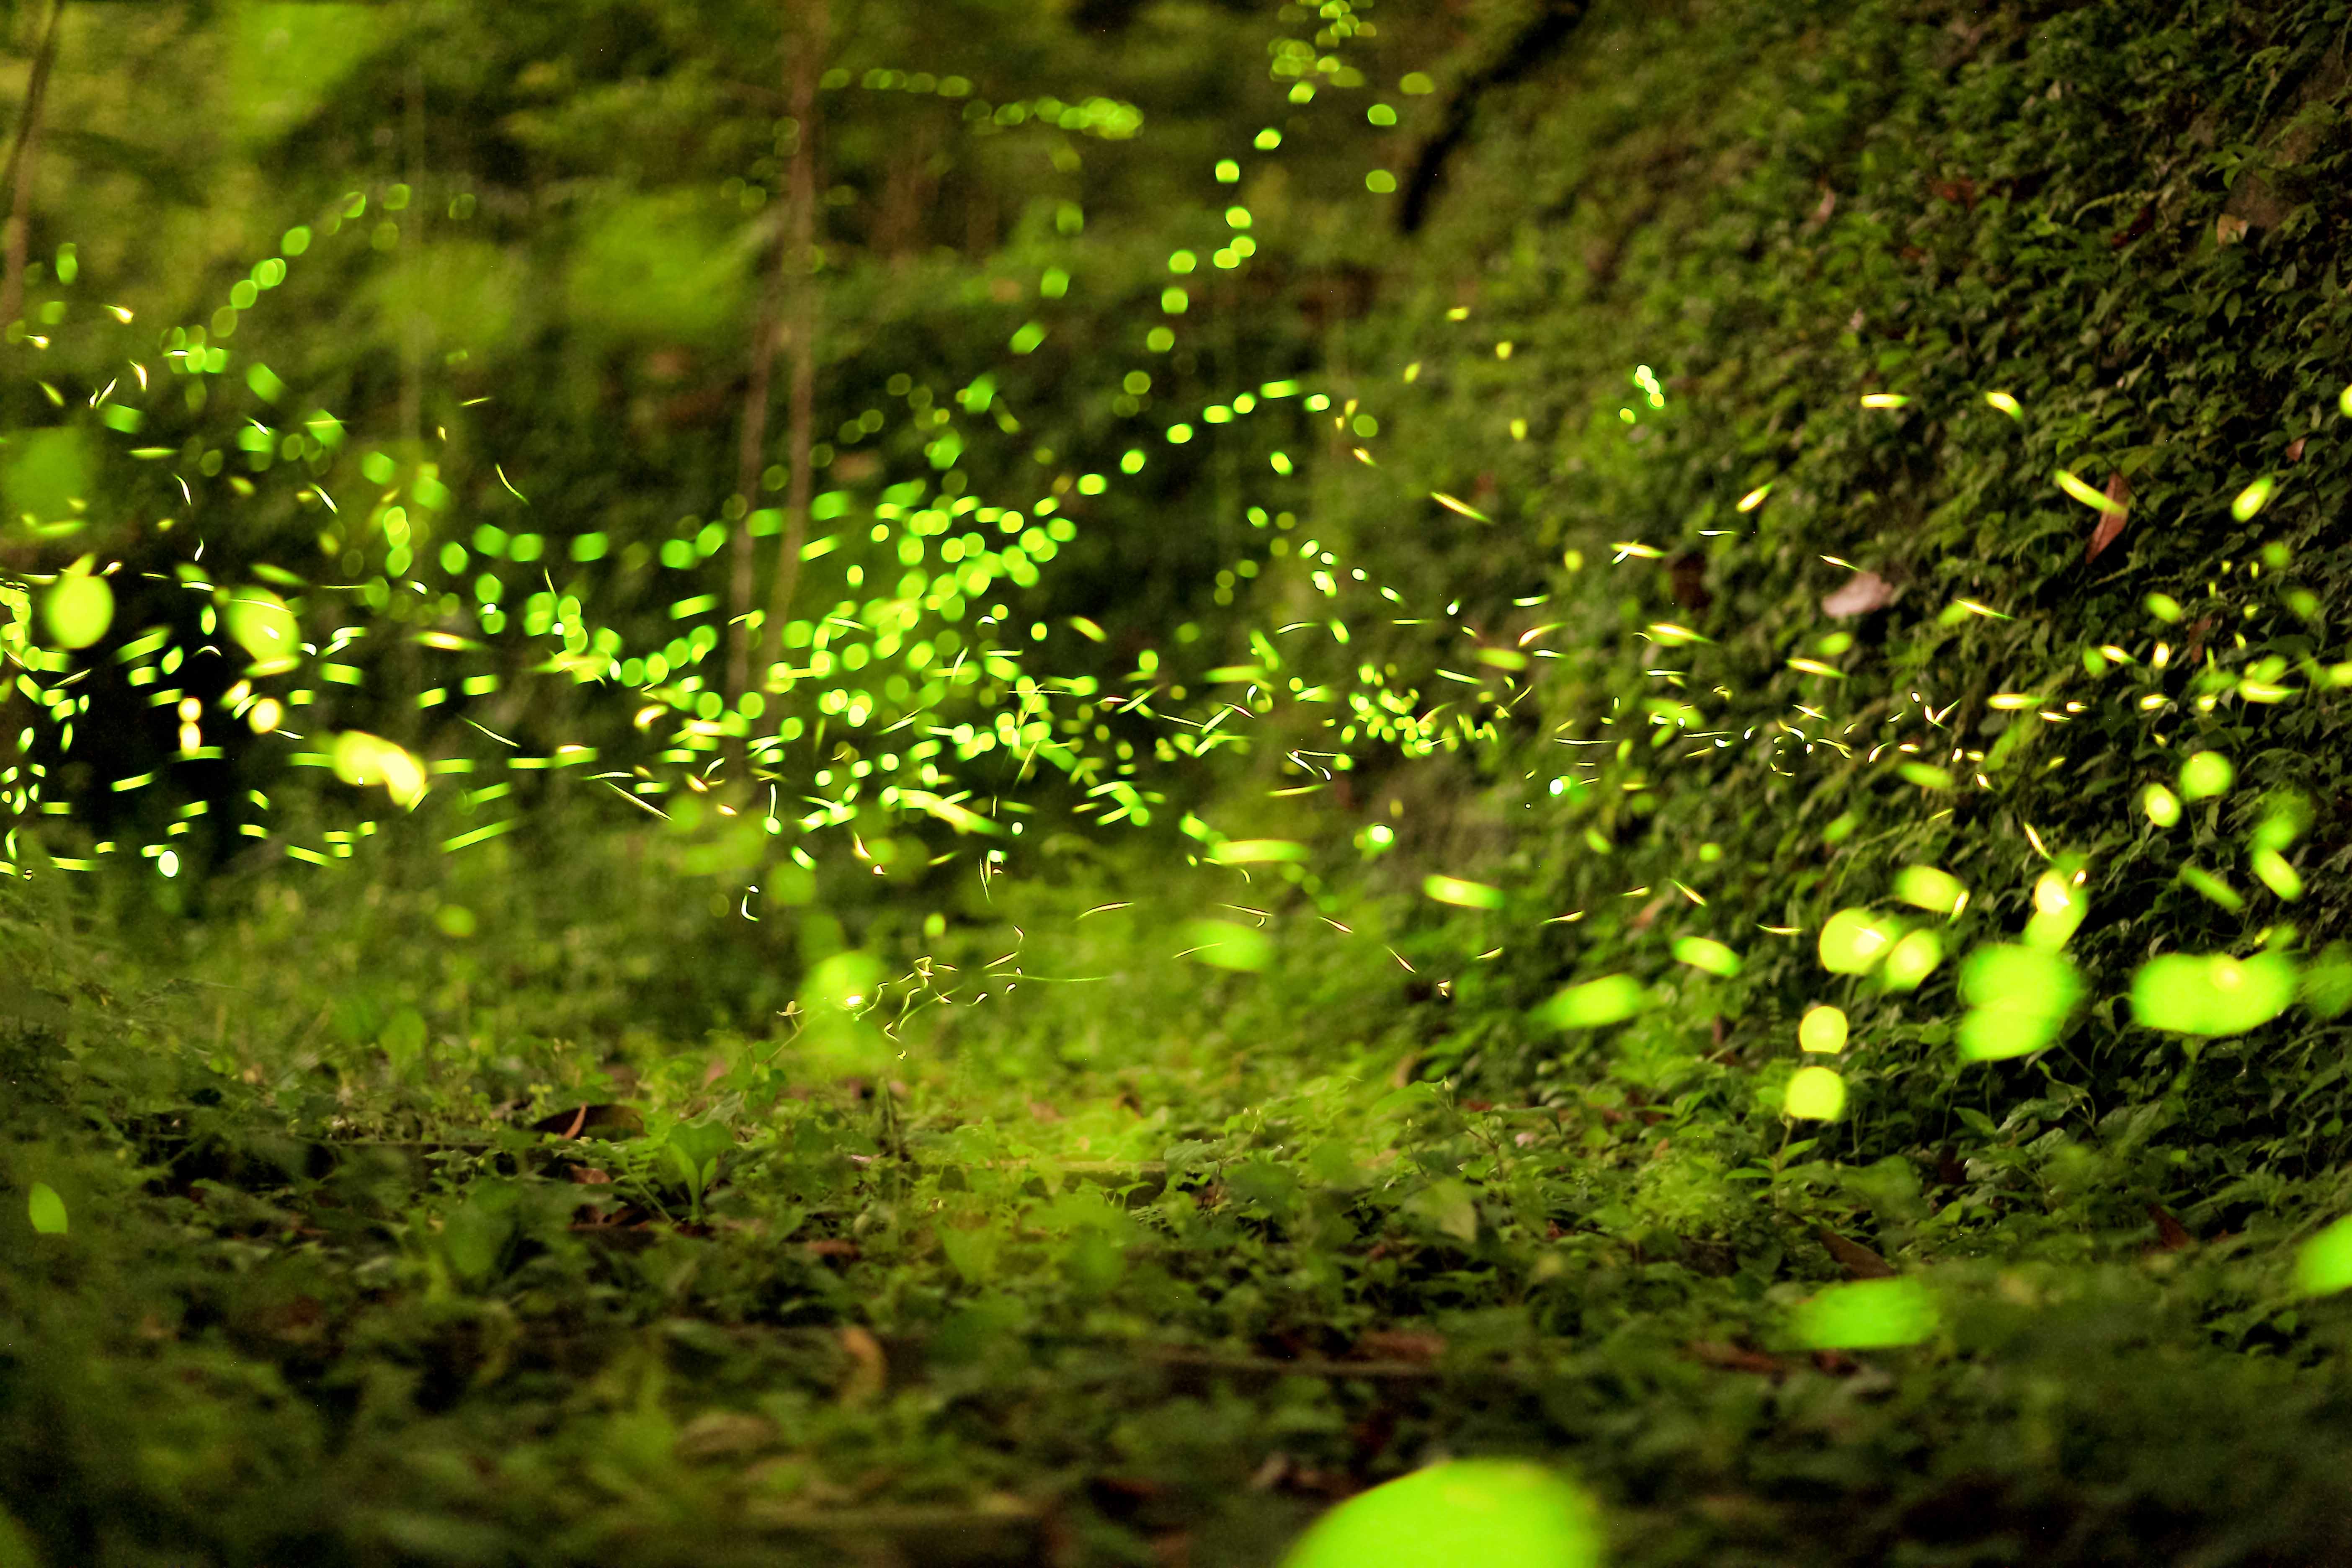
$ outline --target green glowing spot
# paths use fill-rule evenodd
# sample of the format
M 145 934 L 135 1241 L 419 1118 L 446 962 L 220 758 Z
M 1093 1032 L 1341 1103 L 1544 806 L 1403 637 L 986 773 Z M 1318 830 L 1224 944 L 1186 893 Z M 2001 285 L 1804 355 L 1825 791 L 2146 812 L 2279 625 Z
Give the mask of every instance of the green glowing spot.
M 2014 420 L 2022 422 L 2022 408 L 2014 397 L 2005 391 L 1990 391 L 1983 395 L 1987 405 L 2006 415 Z
M 1235 184 L 1241 179 L 1241 170 L 1237 162 L 1231 159 L 1223 159 L 1214 165 L 1214 176 L 1220 184 Z
M 1836 1006 L 1823 1004 L 1810 1007 L 1801 1018 L 1798 1031 L 1801 1048 L 1808 1053 L 1834 1054 L 1844 1050 L 1849 1039 L 1849 1023 L 1846 1014 Z
M 2128 509 L 2067 470 L 2058 469 L 2053 472 L 2053 479 L 2069 497 L 2088 507 L 2112 516 L 2124 516 Z
M 451 904 L 444 904 L 436 909 L 434 917 L 436 926 L 446 934 L 454 938 L 463 939 L 473 937 L 478 928 L 477 918 L 472 910 L 465 906 Z
M 1813 1350 L 1888 1350 L 1920 1343 L 1936 1332 L 1939 1319 L 1933 1297 L 1922 1282 L 1906 1277 L 1849 1281 L 1827 1287 L 1799 1306 L 1791 1322 L 1791 1332 L 1803 1347 Z
M 1905 780 L 1924 788 L 1948 790 L 1953 787 L 1954 779 L 1947 769 L 1935 765 L 1915 762 L 1906 762 L 1898 765 L 1897 772 Z
M 1812 1066 L 1799 1068 L 1789 1079 L 1783 1100 L 1783 1113 L 1793 1119 L 1814 1121 L 1834 1121 L 1843 1115 L 1847 1104 L 1847 1088 L 1842 1076 L 1827 1067 Z
M 1026 354 L 1032 353 L 1044 342 L 1047 330 L 1040 323 L 1032 321 L 1025 324 L 1015 332 L 1009 341 L 1009 348 L 1016 354 Z
M 1720 942 L 1702 937 L 1685 937 L 1675 941 L 1672 951 L 1677 961 L 1713 974 L 1727 978 L 1737 976 L 1742 966 L 1741 960 L 1734 951 Z
M 1968 891 L 1958 879 L 1942 869 L 1928 866 L 1911 866 L 1898 873 L 1895 886 L 1895 896 L 1902 901 L 1933 913 L 1955 917 L 1967 903 Z
M 2278 897 L 2288 901 L 2299 900 L 2305 888 L 2299 874 L 2275 849 L 2263 848 L 2254 851 L 2251 858 L 2251 864 L 2256 877 Z
M 2307 962 L 2301 978 L 2301 996 L 2305 1006 L 2318 1017 L 2333 1019 L 2352 1007 L 2352 948 L 2338 941 Z
M 2225 879 L 2197 866 L 2185 864 L 2178 872 L 2179 879 L 2212 903 L 2229 911 L 2237 912 L 2244 908 L 2244 900 Z
M 2182 815 L 2182 803 L 2174 793 L 2160 784 L 2151 784 L 2143 791 L 2142 806 L 2149 820 L 2158 826 L 2168 828 L 2178 824 Z
M 2270 476 L 2262 476 L 2250 484 L 2232 500 L 2231 510 L 2233 519 L 2241 522 L 2248 521 L 2260 511 L 2271 498 L 2275 487 L 2275 479 Z
M 104 579 L 83 571 L 71 571 L 60 575 L 43 598 L 43 619 L 51 637 L 59 647 L 77 649 L 91 646 L 101 638 L 112 624 L 115 604 L 111 587 Z
M 1372 170 L 1366 174 L 1364 183 L 1367 190 L 1376 194 L 1392 194 L 1397 188 L 1397 183 L 1394 175 L 1386 170 Z
M 2153 616 L 2168 623 L 2178 622 L 2182 617 L 2182 610 L 2178 601 L 2169 595 L 2159 593 L 2150 593 L 2143 601 L 2145 608 Z
M 301 647 L 301 630 L 286 601 L 266 588 L 237 588 L 228 600 L 228 637 L 258 666 L 290 668 Z
M 2021 937 L 2027 946 L 2053 952 L 2063 947 L 2080 926 L 2087 912 L 2087 899 L 2074 877 L 2052 870 L 2040 876 L 2033 889 L 2034 913 L 2029 920 Z
M 1643 1010 L 1649 1003 L 1649 993 L 1630 976 L 1620 974 L 1601 977 L 1565 988 L 1536 1010 L 1537 1022 L 1561 1028 L 1593 1027 L 1617 1023 Z
M 1819 952 L 1823 967 L 1835 973 L 1865 974 L 1882 962 L 1900 933 L 1900 925 L 1858 907 L 1837 910 L 1824 924 L 1819 938 Z
M 2083 984 L 2073 963 L 2060 952 L 2020 945 L 1993 945 L 1978 948 L 1961 967 L 1960 992 L 1971 1008 L 1958 1029 L 1959 1054 L 1963 1061 L 1996 1060 L 2029 1054 L 2052 1043 L 2083 994 Z
M 2136 1020 L 2147 1027 L 2208 1037 L 2241 1035 L 2280 1015 L 2295 997 L 2297 976 L 2294 962 L 2283 953 L 2266 952 L 2241 960 L 2223 954 L 2204 955 L 2168 954 L 2144 963 L 2134 976 L 2130 998 Z
M 2184 799 L 2193 801 L 2220 795 L 2231 788 L 2235 781 L 2234 768 L 2228 759 L 2214 752 L 2198 752 L 2182 763 L 2179 776 L 2180 793 Z
M 2304 1243 L 2297 1253 L 2294 1279 L 2297 1290 L 2305 1296 L 2330 1295 L 2352 1289 L 2352 1215 L 2336 1220 Z
M 44 1235 L 63 1235 L 68 1233 L 68 1216 L 65 1204 L 58 1193 L 45 1183 L 34 1182 L 29 1188 L 27 1201 L 28 1217 L 35 1233 Z
M 1275 839 L 1231 840 L 1213 847 L 1207 857 L 1213 864 L 1234 865 L 1271 862 L 1302 862 L 1309 857 L 1307 846 L 1292 841 Z
M 1262 972 L 1269 966 L 1273 956 L 1273 940 L 1262 930 L 1223 920 L 1196 920 L 1186 925 L 1187 954 L 1205 964 L 1235 972 Z
M 1507 898 L 1501 889 L 1488 885 L 1439 875 L 1431 875 L 1424 879 L 1423 889 L 1425 895 L 1433 900 L 1460 907 L 1490 910 L 1503 909 Z
M 1422 72 L 1412 72 L 1404 76 L 1400 82 L 1401 90 L 1409 95 L 1424 95 L 1435 92 L 1435 85 L 1433 77 Z
M 424 763 L 398 744 L 364 731 L 351 731 L 333 737 L 329 743 L 328 759 L 338 779 L 360 788 L 382 784 L 395 802 L 409 808 L 420 802 L 428 786 Z
M 1522 1460 L 1473 1459 L 1441 1463 L 1379 1486 L 1334 1508 L 1316 1522 L 1283 1561 L 1283 1568 L 1461 1568 L 1465 1564 L 1508 1564 L 1510 1568 L 1600 1568 L 1604 1537 L 1598 1508 L 1581 1490 L 1549 1469 Z
M 1888 953 L 1879 978 L 1890 991 L 1914 991 L 1941 963 L 1945 952 L 1941 938 L 1934 931 L 1923 929 L 1906 934 Z
M 1253 146 L 1261 151 L 1273 151 L 1280 146 L 1283 133 L 1277 129 L 1269 127 L 1261 130 L 1254 138 Z
M 873 1002 L 881 977 L 880 963 L 873 954 L 857 951 L 836 952 L 818 963 L 811 971 L 800 994 L 803 1005 L 814 1010 L 838 1015 L 855 1013 Z

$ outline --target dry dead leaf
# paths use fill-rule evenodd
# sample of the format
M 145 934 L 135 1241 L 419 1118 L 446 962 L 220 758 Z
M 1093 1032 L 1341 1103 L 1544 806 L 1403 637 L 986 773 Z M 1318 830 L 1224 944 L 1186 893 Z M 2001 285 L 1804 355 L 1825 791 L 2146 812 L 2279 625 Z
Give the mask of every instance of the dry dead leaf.
M 1720 1369 L 1778 1376 L 1789 1371 L 1787 1363 L 1778 1357 L 1734 1344 L 1713 1342 L 1694 1342 L 1685 1347 L 1686 1353 L 1694 1360 Z
M 2103 493 L 2115 510 L 2103 510 L 2089 541 L 2086 561 L 2095 561 L 2119 535 L 2127 522 L 2132 491 L 2127 480 L 2119 471 L 2111 474 Z
M 2179 1219 L 2159 1205 L 2152 1204 L 2147 1206 L 2147 1213 L 2157 1226 L 2158 1247 L 2166 1251 L 2180 1251 L 2193 1245 L 2194 1237 Z
M 841 1346 L 852 1363 L 838 1391 L 841 1403 L 850 1405 L 864 1405 L 881 1395 L 887 1384 L 887 1366 L 884 1350 L 872 1333 L 861 1326 L 852 1325 L 843 1329 L 839 1336 Z
M 1850 1274 L 1858 1279 L 1885 1279 L 1895 1277 L 1897 1270 L 1882 1257 L 1870 1248 L 1825 1227 L 1821 1227 L 1816 1234 L 1823 1246 Z
M 775 1422 L 756 1414 L 725 1409 L 709 1409 L 694 1417 L 679 1431 L 674 1448 L 680 1457 L 691 1459 L 726 1457 L 751 1452 L 774 1441 L 780 1434 Z
M 1444 1336 L 1433 1332 L 1394 1330 L 1374 1330 L 1359 1336 L 1355 1348 L 1359 1358 L 1424 1363 L 1438 1361 L 1445 1352 L 1446 1342 Z
M 1892 602 L 1897 591 L 1875 573 L 1864 570 L 1822 601 L 1822 612 L 1833 617 L 1842 618 L 1867 614 L 1881 608 Z
M 2217 218 L 2215 232 L 2217 245 L 2226 247 L 2242 240 L 2250 226 L 2248 219 L 2225 213 Z
M 2286 458 L 2291 463 L 2298 463 L 2302 460 L 2307 437 L 2299 437 L 2287 447 L 2285 453 Z

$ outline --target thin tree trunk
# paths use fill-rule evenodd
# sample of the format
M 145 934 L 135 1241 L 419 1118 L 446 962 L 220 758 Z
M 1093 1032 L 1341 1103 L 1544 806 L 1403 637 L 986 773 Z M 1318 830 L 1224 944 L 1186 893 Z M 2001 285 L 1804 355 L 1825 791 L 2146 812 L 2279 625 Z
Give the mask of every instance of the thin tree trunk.
M 726 696 L 731 708 L 751 687 L 750 666 L 755 635 L 751 621 L 756 585 L 754 562 L 755 542 L 751 528 L 766 443 L 774 357 L 792 251 L 786 202 L 776 203 L 770 270 L 762 289 L 752 338 L 749 382 L 740 421 L 737 495 L 743 510 L 735 532 L 730 599 L 729 651 Z
M 800 0 L 801 34 L 789 78 L 790 110 L 798 128 L 787 187 L 787 266 L 793 281 L 786 509 L 763 639 L 764 663 L 782 658 L 783 631 L 792 609 L 806 536 L 811 485 L 817 312 L 816 238 L 818 165 L 818 81 L 830 30 L 827 0 Z
M 12 201 L 5 241 L 5 279 L 0 279 L 0 327 L 16 321 L 22 310 L 28 234 L 30 195 L 37 164 L 41 118 L 48 81 L 56 58 L 66 0 L 54 0 L 28 82 L 27 94 L 1 181 L 12 188 Z

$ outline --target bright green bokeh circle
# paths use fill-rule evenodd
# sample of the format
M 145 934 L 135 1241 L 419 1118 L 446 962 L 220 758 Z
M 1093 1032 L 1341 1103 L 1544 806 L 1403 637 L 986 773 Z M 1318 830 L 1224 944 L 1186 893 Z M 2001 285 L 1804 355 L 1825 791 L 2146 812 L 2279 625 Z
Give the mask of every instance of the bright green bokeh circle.
M 1843 1050 L 1849 1038 L 1849 1021 L 1843 1010 L 1833 1005 L 1818 1005 L 1808 1009 L 1800 1021 L 1799 1037 L 1801 1048 L 1808 1052 L 1836 1053 Z
M 45 623 L 53 640 L 61 647 L 78 649 L 95 644 L 110 627 L 114 615 L 114 598 L 110 585 L 103 579 L 77 572 L 60 576 L 46 595 L 43 607 Z
M 253 586 L 239 587 L 228 603 L 226 617 L 227 634 L 258 664 L 271 664 L 289 660 L 299 652 L 299 626 L 289 607 L 274 592 Z
M 1367 1491 L 1330 1510 L 1302 1538 L 1284 1562 L 1284 1568 L 1599 1568 L 1603 1537 L 1597 1508 L 1578 1488 L 1539 1465 L 1510 1460 L 1465 1460 L 1433 1466 Z

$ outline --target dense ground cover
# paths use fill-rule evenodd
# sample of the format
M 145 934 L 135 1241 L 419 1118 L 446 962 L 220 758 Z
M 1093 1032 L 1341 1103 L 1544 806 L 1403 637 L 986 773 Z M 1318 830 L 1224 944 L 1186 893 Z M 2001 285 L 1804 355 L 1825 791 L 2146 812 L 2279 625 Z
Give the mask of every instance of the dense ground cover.
M 588 787 L 550 784 L 515 830 L 448 855 L 476 804 L 441 792 L 319 868 L 248 859 L 159 911 L 152 878 L 6 885 L 9 1205 L 0 1494 L 40 1561 L 1270 1562 L 1328 1502 L 1444 1455 L 1538 1455 L 1593 1489 L 1619 1563 L 2342 1562 L 2352 1393 L 2324 1226 L 2345 1212 L 2343 648 L 2331 617 L 2345 570 L 2344 6 L 1819 6 L 1728 0 L 1483 16 L 1405 110 L 1470 128 L 1444 162 L 1396 158 L 1398 196 L 1353 228 L 1236 174 L 1269 253 L 1355 283 L 1368 310 L 1326 305 L 1311 375 L 1331 437 L 1223 537 L 1252 541 L 1177 631 L 1078 603 L 1121 660 L 1147 647 L 1181 721 L 1184 684 L 1236 688 L 1246 749 L 1157 748 L 1158 833 L 1091 830 L 1051 788 L 992 878 L 856 849 L 756 900 L 715 812 L 618 826 Z M 1840 1286 L 1881 1279 L 1906 1310 L 1826 1322 Z M 1801 1050 L 1800 1021 L 1829 1006 L 1845 1048 Z M 1167 483 L 1179 501 L 1227 482 L 1209 465 Z

